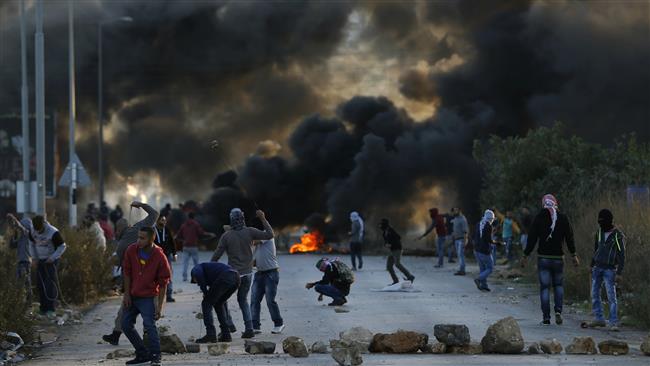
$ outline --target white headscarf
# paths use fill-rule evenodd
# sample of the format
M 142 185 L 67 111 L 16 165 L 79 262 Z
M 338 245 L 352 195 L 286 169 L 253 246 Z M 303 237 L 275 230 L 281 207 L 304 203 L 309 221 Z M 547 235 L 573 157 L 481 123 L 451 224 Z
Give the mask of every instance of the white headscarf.
M 487 209 L 484 213 L 484 214 L 480 222 L 480 234 L 479 232 L 480 237 L 482 237 L 483 231 L 486 224 L 491 225 L 495 218 L 495 213 L 491 210 Z
M 364 222 L 358 212 L 354 211 L 350 213 L 350 219 L 352 222 L 356 221 L 359 223 L 360 227 L 360 232 L 363 233 L 364 231 Z
M 549 211 L 551 217 L 551 221 L 550 232 L 547 238 L 547 240 L 551 238 L 555 228 L 557 220 L 557 216 L 558 202 L 556 198 L 551 194 L 546 194 L 542 199 L 542 204 L 543 208 Z

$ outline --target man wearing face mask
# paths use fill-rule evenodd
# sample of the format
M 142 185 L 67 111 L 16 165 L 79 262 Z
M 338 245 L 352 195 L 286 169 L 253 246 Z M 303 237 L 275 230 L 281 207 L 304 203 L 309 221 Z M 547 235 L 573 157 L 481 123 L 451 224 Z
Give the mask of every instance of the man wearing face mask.
M 480 222 L 477 229 L 477 236 L 475 242 L 475 255 L 479 268 L 480 273 L 478 278 L 474 279 L 475 284 L 480 291 L 487 292 L 491 291 L 487 284 L 487 279 L 493 270 L 494 264 L 491 253 L 491 245 L 493 244 L 492 233 L 493 229 L 492 224 L 495 219 L 495 215 L 493 211 L 488 209 L 484 213 L 483 217 Z
M 616 282 L 620 281 L 623 271 L 625 260 L 625 238 L 623 234 L 613 223 L 613 215 L 611 211 L 607 209 L 602 209 L 598 215 L 598 223 L 600 227 L 595 236 L 594 252 L 594 256 L 591 262 L 592 278 L 592 287 L 591 291 L 592 301 L 592 309 L 595 320 L 587 325 L 593 327 L 603 327 L 607 325 L 603 315 L 603 306 L 601 300 L 601 287 L 604 282 L 609 304 L 609 322 L 610 330 L 618 331 L 617 305 L 616 288 Z
M 401 237 L 390 225 L 388 219 L 383 218 L 379 226 L 382 233 L 382 236 L 385 244 L 384 245 L 390 249 L 390 254 L 387 259 L 387 269 L 393 281 L 391 285 L 399 283 L 399 280 L 395 272 L 394 267 L 397 267 L 404 275 L 406 280 L 413 282 L 415 278 L 401 263 L 402 250 Z
M 530 229 L 528 240 L 521 263 L 523 268 L 527 263 L 528 257 L 538 245 L 538 272 L 540 287 L 540 299 L 543 316 L 542 325 L 550 325 L 550 288 L 554 288 L 554 300 L 555 322 L 559 325 L 563 323 L 562 313 L 563 305 L 563 280 L 564 258 L 563 245 L 565 241 L 575 266 L 579 266 L 580 262 L 576 253 L 573 231 L 568 217 L 558 211 L 558 201 L 553 195 L 547 194 L 542 199 L 542 208 L 536 216 Z

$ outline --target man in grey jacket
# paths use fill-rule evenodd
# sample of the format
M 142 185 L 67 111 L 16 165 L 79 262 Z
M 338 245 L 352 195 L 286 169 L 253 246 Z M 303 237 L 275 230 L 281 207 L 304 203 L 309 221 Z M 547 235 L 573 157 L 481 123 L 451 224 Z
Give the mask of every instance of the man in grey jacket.
M 274 239 L 256 242 L 254 253 L 254 260 L 257 270 L 254 276 L 251 298 L 251 307 L 253 326 L 255 333 L 261 333 L 261 327 L 260 316 L 262 299 L 264 296 L 273 322 L 274 322 L 273 334 L 280 334 L 284 328 L 283 320 L 281 316 L 279 307 L 275 299 L 279 282 L 279 265 L 277 260 L 276 249 Z
M 126 250 L 130 245 L 138 241 L 138 234 L 141 228 L 146 227 L 152 228 L 155 224 L 158 218 L 159 214 L 154 208 L 147 204 L 135 201 L 129 205 L 133 208 L 142 208 L 148 215 L 142 220 L 129 227 L 128 219 L 120 218 L 116 224 L 116 230 L 115 237 L 118 242 L 116 251 L 119 267 L 123 261 Z M 122 322 L 123 308 L 121 305 L 115 320 L 114 331 L 110 334 L 101 336 L 103 340 L 113 345 L 118 345 L 120 336 L 122 332 L 121 326 Z
M 252 279 L 253 257 L 253 242 L 256 240 L 271 240 L 274 236 L 274 232 L 266 218 L 264 212 L 260 210 L 256 211 L 256 216 L 260 219 L 264 227 L 264 231 L 251 227 L 245 226 L 245 220 L 243 211 L 238 208 L 233 208 L 230 213 L 230 223 L 231 229 L 223 234 L 220 239 L 217 248 L 212 257 L 212 261 L 218 261 L 225 252 L 228 257 L 228 264 L 238 271 L 241 280 L 237 295 L 237 300 L 240 307 L 245 325 L 245 330 L 242 334 L 242 338 L 250 338 L 254 337 L 254 333 L 250 307 L 248 301 L 248 294 L 250 290 Z
M 459 261 L 459 270 L 453 274 L 461 276 L 466 274 L 465 269 L 465 260 L 464 251 L 466 246 L 468 242 L 468 237 L 469 229 L 467 220 L 463 214 L 460 208 L 452 208 L 452 214 L 454 217 L 453 221 L 452 239 L 454 243 Z
M 362 269 L 363 265 L 362 250 L 362 246 L 364 234 L 364 223 L 361 217 L 358 212 L 354 211 L 350 214 L 351 227 L 350 236 L 350 250 L 352 266 L 352 270 L 357 271 L 356 260 L 357 258 L 359 262 L 359 269 Z

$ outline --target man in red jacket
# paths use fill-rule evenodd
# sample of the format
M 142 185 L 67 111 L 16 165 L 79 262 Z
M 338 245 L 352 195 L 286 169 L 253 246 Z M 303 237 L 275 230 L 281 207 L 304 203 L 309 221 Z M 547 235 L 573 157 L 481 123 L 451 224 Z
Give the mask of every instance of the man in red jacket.
M 205 232 L 199 222 L 195 218 L 195 214 L 191 211 L 188 215 L 188 220 L 182 224 L 175 238 L 178 242 L 178 240 L 182 241 L 183 261 L 183 268 L 182 273 L 183 281 L 186 282 L 188 278 L 188 269 L 190 258 L 193 262 L 193 266 L 199 265 L 199 250 L 198 246 L 200 238 L 206 234 L 215 235 L 211 233 Z
M 124 295 L 123 300 L 124 312 L 122 322 L 122 331 L 136 349 L 136 358 L 125 363 L 129 366 L 148 362 L 152 365 L 160 365 L 160 340 L 155 321 L 161 318 L 166 295 L 166 288 L 170 279 L 171 273 L 168 261 L 162 249 L 154 244 L 154 229 L 150 227 L 141 227 L 138 233 L 138 241 L 128 247 L 125 253 L 123 263 Z M 142 316 L 144 328 L 149 338 L 148 349 L 144 344 L 142 339 L 134 327 L 138 315 Z M 157 296 L 157 302 L 153 301 Z
M 429 210 L 429 211 L 432 222 L 425 232 L 417 239 L 419 240 L 427 236 L 435 228 L 437 236 L 437 245 L 438 263 L 434 267 L 439 268 L 443 266 L 445 245 L 447 233 L 444 217 L 439 214 L 438 208 L 433 208 Z

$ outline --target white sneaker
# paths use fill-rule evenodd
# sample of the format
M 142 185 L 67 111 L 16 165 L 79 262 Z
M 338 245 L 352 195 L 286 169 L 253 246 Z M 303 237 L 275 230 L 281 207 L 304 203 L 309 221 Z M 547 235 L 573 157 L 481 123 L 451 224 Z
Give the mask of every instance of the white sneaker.
M 280 326 L 275 326 L 272 331 L 272 334 L 281 334 L 285 327 L 286 326 L 282 325 Z
M 253 330 L 255 334 L 260 334 L 262 333 L 261 329 L 256 329 L 254 328 Z

